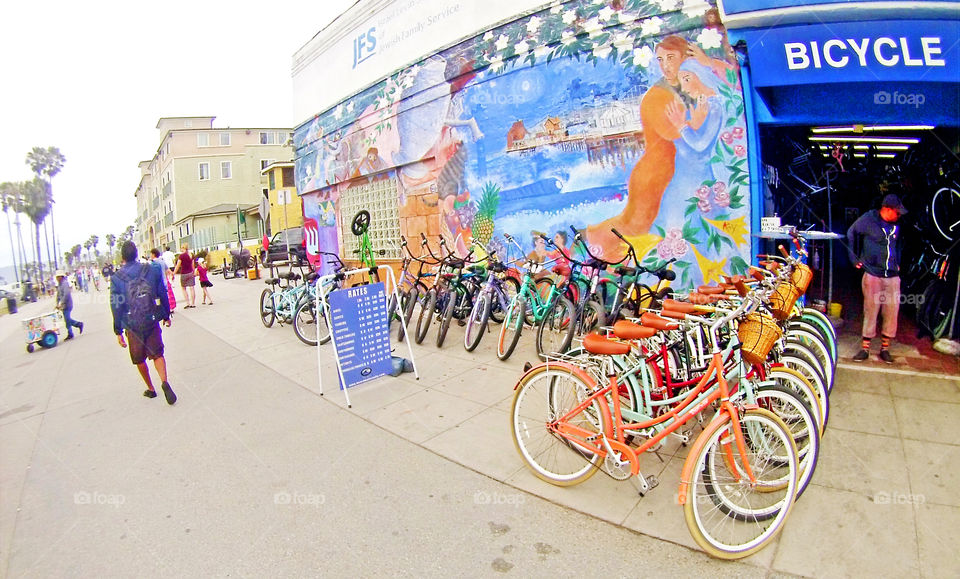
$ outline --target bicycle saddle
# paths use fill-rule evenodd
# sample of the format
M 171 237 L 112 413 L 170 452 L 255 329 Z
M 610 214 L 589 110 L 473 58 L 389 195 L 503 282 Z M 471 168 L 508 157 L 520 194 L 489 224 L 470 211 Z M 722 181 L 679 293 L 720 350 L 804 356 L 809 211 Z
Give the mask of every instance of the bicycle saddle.
M 697 288 L 697 290 L 700 294 L 715 295 L 724 293 L 725 288 L 720 286 L 712 286 L 702 285 Z
M 679 328 L 679 324 L 661 317 L 651 312 L 644 312 L 641 316 L 641 325 L 648 326 L 660 330 L 673 330 Z
M 583 338 L 583 345 L 586 350 L 592 354 L 607 355 L 623 355 L 629 353 L 631 347 L 629 343 L 609 339 L 601 335 L 594 333 L 590 333 Z
M 633 276 L 637 275 L 637 268 L 633 267 L 624 266 L 620 266 L 616 268 L 616 274 L 622 276 Z
M 276 285 L 280 283 L 280 280 L 276 278 L 264 278 L 264 283 L 268 285 Z
M 319 276 L 316 272 L 310 272 L 305 276 L 305 280 L 309 282 L 316 280 Z
M 657 333 L 657 329 L 653 327 L 647 327 L 625 320 L 620 320 L 615 323 L 613 327 L 614 335 L 619 338 L 627 340 L 636 340 L 649 338 L 653 336 Z

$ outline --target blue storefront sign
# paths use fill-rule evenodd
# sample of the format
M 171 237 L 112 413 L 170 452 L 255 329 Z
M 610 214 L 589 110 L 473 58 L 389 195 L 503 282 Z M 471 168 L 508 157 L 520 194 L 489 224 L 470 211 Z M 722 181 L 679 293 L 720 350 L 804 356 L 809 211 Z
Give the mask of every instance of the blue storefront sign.
M 750 68 L 753 85 L 757 87 L 860 82 L 960 82 L 960 50 L 956 45 L 960 34 L 960 21 L 853 22 L 794 26 L 763 30 L 745 30 L 740 33 L 746 41 L 750 54 Z
M 341 389 L 352 386 L 388 374 L 392 369 L 389 331 L 383 282 L 330 292 L 327 298 L 331 315 L 333 339 L 342 374 Z
M 888 0 L 720 0 L 725 15 L 741 14 L 765 10 L 790 9 L 800 7 L 819 7 L 838 6 L 842 8 L 856 4 L 860 5 L 867 4 L 888 3 Z M 940 1 L 938 0 L 912 0 L 917 4 L 927 4 Z

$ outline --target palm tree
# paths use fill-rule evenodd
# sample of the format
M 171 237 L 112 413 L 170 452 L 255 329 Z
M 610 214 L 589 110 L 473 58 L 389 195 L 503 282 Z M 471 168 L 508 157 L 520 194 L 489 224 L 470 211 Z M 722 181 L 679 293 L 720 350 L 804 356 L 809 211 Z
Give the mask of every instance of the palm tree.
M 90 239 L 92 248 L 94 253 L 94 265 L 98 265 L 99 251 L 97 247 L 100 238 L 96 235 L 91 235 Z
M 77 244 L 72 247 L 70 252 L 73 256 L 75 261 L 79 263 L 82 250 L 82 246 L 79 244 Z
M 113 249 L 116 244 L 116 237 L 111 233 L 105 236 L 106 243 L 108 247 L 111 263 L 115 264 L 114 249 Z
M 72 268 L 73 263 L 74 259 L 73 253 L 69 251 L 63 253 L 64 260 L 68 267 Z
M 18 283 L 20 280 L 19 268 L 17 263 L 19 255 L 16 247 L 13 242 L 11 220 L 7 209 L 12 209 L 16 215 L 19 204 L 19 188 L 13 183 L 9 182 L 5 182 L 0 185 L 0 203 L 2 203 L 2 209 L 7 218 L 8 228 L 8 234 L 10 238 L 10 247 L 13 254 L 13 262 L 16 280 Z
M 84 249 L 86 249 L 87 253 L 87 262 L 89 263 L 91 258 L 90 249 L 92 246 L 92 239 L 87 239 L 83 244 Z
M 58 174 L 62 168 L 66 160 L 64 156 L 57 147 L 35 147 L 27 154 L 25 162 L 29 165 L 38 178 L 44 179 L 50 189 L 50 199 L 51 207 L 49 211 L 54 240 L 54 267 L 58 267 L 56 260 L 57 251 L 56 242 L 56 233 L 52 210 L 52 178 Z
M 35 236 L 39 281 L 43 283 L 43 267 L 40 246 L 40 227 L 50 211 L 52 204 L 52 198 L 48 183 L 39 178 L 23 183 L 21 191 L 23 195 L 24 204 L 23 209 L 35 225 Z

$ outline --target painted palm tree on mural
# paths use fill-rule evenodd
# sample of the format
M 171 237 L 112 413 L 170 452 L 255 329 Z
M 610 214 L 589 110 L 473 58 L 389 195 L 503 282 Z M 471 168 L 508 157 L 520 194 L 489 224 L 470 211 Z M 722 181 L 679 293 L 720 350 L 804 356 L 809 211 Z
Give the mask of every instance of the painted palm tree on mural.
M 52 178 L 60 172 L 66 160 L 65 156 L 61 153 L 58 147 L 34 147 L 27 155 L 25 161 L 38 178 L 45 180 L 50 191 L 51 206 L 49 212 L 53 232 L 54 246 L 54 267 L 58 267 L 56 259 L 57 254 L 56 239 L 57 240 L 52 208 L 53 199 L 52 194 Z M 48 257 L 49 255 L 49 241 L 48 243 Z
M 34 224 L 35 228 L 35 244 L 38 269 L 37 270 L 40 281 L 43 282 L 43 270 L 42 255 L 40 245 L 40 227 L 50 212 L 52 205 L 52 196 L 47 182 L 39 178 L 21 184 L 21 191 L 23 202 L 23 210 Z

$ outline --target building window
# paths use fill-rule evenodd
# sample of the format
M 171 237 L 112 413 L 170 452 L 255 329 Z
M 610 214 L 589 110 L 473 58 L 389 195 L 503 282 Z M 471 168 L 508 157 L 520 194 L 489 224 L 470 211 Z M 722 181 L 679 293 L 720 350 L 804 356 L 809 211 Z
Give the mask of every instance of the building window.
M 272 190 L 276 189 L 275 170 L 271 170 L 268 174 L 269 178 L 269 188 Z
M 284 187 L 295 187 L 294 172 L 292 167 L 284 167 L 282 170 L 282 179 Z
M 231 133 L 220 133 L 219 138 L 220 146 L 231 146 Z
M 185 119 L 184 122 L 184 127 L 187 128 L 192 128 L 192 120 L 190 119 Z
M 372 215 L 368 233 L 373 250 L 377 256 L 380 250 L 385 250 L 384 258 L 400 258 L 401 254 L 395 240 L 400 239 L 399 209 L 397 187 L 395 179 L 380 179 L 375 181 L 351 187 L 342 193 L 340 199 L 340 222 L 344 244 L 344 255 L 351 258 L 356 255 L 354 251 L 359 249 L 359 239 L 350 230 L 353 217 L 361 210 L 366 209 Z
M 232 179 L 232 163 L 229 161 L 222 161 L 220 164 L 221 175 L 221 179 Z
M 204 180 L 210 180 L 210 168 L 209 163 L 205 162 L 201 162 L 199 165 L 199 180 L 203 181 Z
M 274 159 L 263 159 L 260 161 L 261 165 L 261 171 L 265 170 L 268 166 L 276 162 Z
M 283 132 L 269 132 L 259 132 L 260 144 L 269 145 L 284 145 L 287 139 L 287 133 Z
M 210 146 L 209 133 L 203 132 L 197 134 L 197 141 L 198 147 L 206 147 Z

